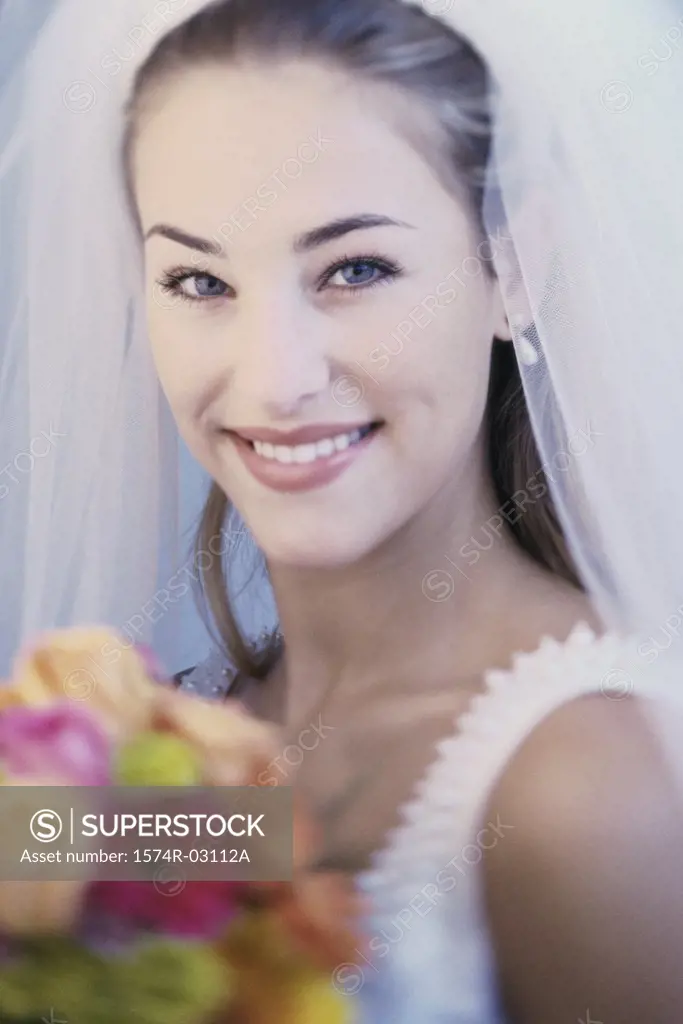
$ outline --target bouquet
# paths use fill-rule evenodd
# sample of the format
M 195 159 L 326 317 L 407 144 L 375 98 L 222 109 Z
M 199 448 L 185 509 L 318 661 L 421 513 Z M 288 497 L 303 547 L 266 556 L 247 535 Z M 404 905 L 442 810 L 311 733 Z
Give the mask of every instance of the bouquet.
M 34 1024 L 64 1021 L 70 1024 L 114 1024 L 135 1020 L 145 1024 L 344 1024 L 351 1019 L 347 1000 L 333 988 L 329 973 L 338 963 L 351 960 L 357 941 L 354 924 L 360 910 L 351 887 L 340 877 L 307 872 L 316 844 L 314 824 L 295 806 L 293 882 L 188 881 L 172 895 L 148 880 L 108 881 L 95 877 L 77 881 L 0 881 L 0 1021 L 4 1024 Z M 0 785 L 5 786 L 234 786 L 252 785 L 273 755 L 275 737 L 271 728 L 251 718 L 236 702 L 217 703 L 178 691 L 166 678 L 149 649 L 127 648 L 115 633 L 94 628 L 48 633 L 16 659 L 12 679 L 0 688 Z

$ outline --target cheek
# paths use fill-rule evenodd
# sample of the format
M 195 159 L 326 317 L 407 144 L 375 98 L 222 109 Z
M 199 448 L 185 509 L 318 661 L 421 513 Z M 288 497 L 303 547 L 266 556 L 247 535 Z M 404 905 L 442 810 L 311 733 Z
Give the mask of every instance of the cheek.
M 453 300 L 449 303 L 423 302 L 408 310 L 404 319 L 394 318 L 382 334 L 376 335 L 372 347 L 368 346 L 362 366 L 373 379 L 379 395 L 384 393 L 386 401 L 410 401 L 415 409 L 432 418 L 437 415 L 443 426 L 465 424 L 481 416 L 487 393 L 492 337 L 488 322 L 488 302 L 478 301 L 477 295 L 463 295 L 459 301 Z
M 166 296 L 161 300 L 167 302 L 168 309 L 153 301 L 149 302 L 147 310 L 147 326 L 152 355 L 160 384 L 181 432 L 186 440 L 201 404 L 207 374 L 197 357 L 197 346 L 193 347 L 183 315 L 175 306 L 180 300 L 173 296 Z
M 147 330 L 152 354 L 156 369 L 162 388 L 173 407 L 174 404 L 174 393 L 176 389 L 176 380 L 179 375 L 179 347 L 170 318 L 150 303 L 147 309 Z

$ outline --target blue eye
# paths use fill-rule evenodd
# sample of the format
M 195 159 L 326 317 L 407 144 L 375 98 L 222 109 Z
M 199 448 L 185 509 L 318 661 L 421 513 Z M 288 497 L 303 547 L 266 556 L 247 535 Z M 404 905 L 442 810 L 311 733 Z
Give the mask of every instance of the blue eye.
M 333 283 L 335 277 L 340 277 L 343 282 L 350 285 L 367 284 L 379 272 L 379 268 L 374 264 L 367 261 L 359 261 L 348 264 L 336 271 L 334 275 L 330 278 L 328 283 Z
M 216 297 L 226 293 L 227 285 L 219 279 L 210 275 L 205 274 L 201 274 L 191 278 L 186 279 L 186 284 L 192 282 L 196 291 L 197 297 Z
M 354 258 L 344 257 L 327 270 L 323 277 L 322 284 L 337 290 L 350 292 L 359 290 L 390 281 L 401 273 L 401 268 L 381 257 L 368 256 Z
M 224 297 L 229 291 L 229 286 L 222 280 L 212 275 L 188 268 L 180 267 L 166 273 L 159 283 L 163 290 L 191 302 L 197 302 Z

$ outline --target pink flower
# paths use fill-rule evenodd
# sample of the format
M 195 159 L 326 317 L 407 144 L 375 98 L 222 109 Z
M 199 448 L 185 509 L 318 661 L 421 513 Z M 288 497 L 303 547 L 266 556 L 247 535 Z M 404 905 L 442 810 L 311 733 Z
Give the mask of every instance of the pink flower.
M 185 938 L 210 939 L 217 938 L 239 910 L 239 893 L 245 889 L 243 883 L 220 881 L 190 881 L 174 892 L 170 887 L 166 892 L 162 884 L 149 881 L 101 881 L 93 884 L 88 893 L 88 910 L 96 916 L 103 915 L 110 918 L 124 919 L 127 924 L 139 929 Z
M 68 785 L 101 786 L 109 784 L 111 779 L 109 742 L 102 728 L 85 710 L 70 703 L 64 703 L 46 707 L 9 707 L 0 714 L 0 763 L 9 777 L 24 778 L 55 778 Z

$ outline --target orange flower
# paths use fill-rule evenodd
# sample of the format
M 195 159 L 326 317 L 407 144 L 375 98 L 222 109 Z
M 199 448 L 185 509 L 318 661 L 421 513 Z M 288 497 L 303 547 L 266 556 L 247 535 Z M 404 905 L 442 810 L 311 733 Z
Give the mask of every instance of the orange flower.
M 144 658 L 113 632 L 101 627 L 60 630 L 44 634 L 16 658 L 13 673 L 13 688 L 22 703 L 40 707 L 69 699 L 80 703 L 98 718 L 111 737 L 118 741 L 149 727 L 154 699 L 159 685 L 149 677 Z
M 355 889 L 353 881 L 340 873 L 303 873 L 284 891 L 274 905 L 291 937 L 293 945 L 310 958 L 311 963 L 322 969 L 332 970 L 338 964 L 355 960 L 363 941 L 360 925 L 364 910 L 364 899 Z
M 230 965 L 234 972 L 233 1002 L 223 1015 L 219 1015 L 211 1024 L 350 1024 L 352 1017 L 348 1003 L 334 988 L 328 971 L 321 972 L 312 961 L 293 945 L 286 924 L 273 910 L 252 912 L 232 928 L 218 946 L 218 951 Z
M 258 903 L 259 897 L 264 906 L 274 908 L 288 931 L 293 945 L 310 958 L 311 962 L 324 969 L 332 969 L 340 963 L 353 960 L 363 942 L 360 922 L 365 912 L 365 901 L 355 888 L 352 880 L 340 873 L 315 871 L 315 864 L 321 842 L 320 831 L 314 820 L 306 811 L 300 798 L 294 794 L 293 865 L 293 881 L 254 883 L 250 886 Z
M 88 881 L 84 879 L 79 881 L 7 880 L 0 881 L 0 932 L 20 936 L 67 933 L 72 929 L 79 917 Z M 29 816 L 28 807 L 32 808 L 35 798 L 32 793 L 26 800 L 21 791 L 22 787 L 51 786 L 62 785 L 61 779 L 43 777 L 13 778 L 4 778 L 1 784 L 12 788 L 11 800 L 3 800 L 3 828 L 11 844 L 13 836 L 22 834 Z
M 235 701 L 220 703 L 170 688 L 158 687 L 155 696 L 152 727 L 160 731 L 170 732 L 188 742 L 198 753 L 202 762 L 203 784 L 217 786 L 247 786 L 255 777 L 277 752 L 276 730 L 251 716 Z
M 87 881 L 57 881 L 0 881 L 0 929 L 3 933 L 19 936 L 30 936 L 57 933 L 69 933 L 79 918 Z
M 3 682 L 0 682 L 0 713 L 8 708 L 22 706 L 23 702 L 15 687 L 9 682 Z

